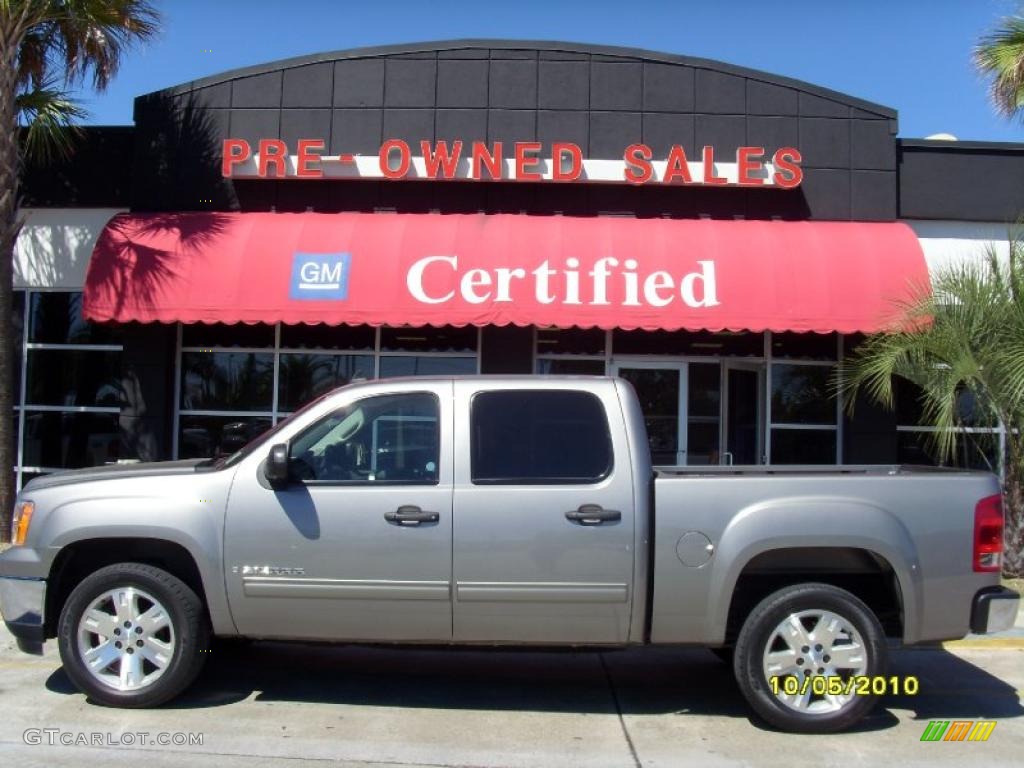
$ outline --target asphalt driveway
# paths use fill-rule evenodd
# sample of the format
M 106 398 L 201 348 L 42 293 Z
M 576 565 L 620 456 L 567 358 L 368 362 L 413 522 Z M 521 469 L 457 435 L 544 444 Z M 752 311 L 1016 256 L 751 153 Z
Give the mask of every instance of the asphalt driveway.
M 177 704 L 159 710 L 129 711 L 96 707 L 73 689 L 62 670 L 52 641 L 41 659 L 17 653 L 11 637 L 0 628 L 0 765 L 65 766 L 113 761 L 156 768 L 169 765 L 238 767 L 323 765 L 440 766 L 777 766 L 979 765 L 1021 765 L 1024 723 L 1020 692 L 1024 684 L 1024 649 L 1005 648 L 909 650 L 895 653 L 893 673 L 920 677 L 919 696 L 887 697 L 856 733 L 814 737 L 778 734 L 752 719 L 727 668 L 706 651 L 644 649 L 606 653 L 413 650 L 409 649 L 303 646 L 268 643 L 213 651 L 200 682 Z M 931 719 L 982 719 L 999 721 L 987 743 L 921 743 L 922 732 Z M 202 745 L 143 745 L 163 733 L 202 733 Z

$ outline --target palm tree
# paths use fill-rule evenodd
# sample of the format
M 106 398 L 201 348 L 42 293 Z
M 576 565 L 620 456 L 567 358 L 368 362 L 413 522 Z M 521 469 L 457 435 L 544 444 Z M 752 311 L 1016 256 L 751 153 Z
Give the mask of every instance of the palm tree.
M 998 26 L 980 40 L 973 55 L 975 65 L 982 74 L 991 78 L 990 94 L 997 111 L 1010 118 L 1024 111 L 1024 16 L 1017 15 L 1003 19 Z
M 89 80 L 95 89 L 103 90 L 117 71 L 124 53 L 131 45 L 154 36 L 160 17 L 146 0 L 0 0 L 0 417 L 0 540 L 7 540 L 13 503 L 12 448 L 14 442 L 9 415 L 13 410 L 12 317 L 13 251 L 20 225 L 18 187 L 22 150 L 47 155 L 69 152 L 74 135 L 71 127 L 84 113 L 64 89 Z
M 1006 527 L 1004 573 L 1019 576 L 1024 570 L 1024 242 L 1011 235 L 1008 258 L 989 247 L 984 258 L 944 269 L 933 276 L 933 289 L 919 291 L 918 298 L 902 306 L 902 327 L 870 336 L 841 364 L 836 381 L 850 410 L 857 395 L 864 395 L 890 409 L 895 406 L 895 388 L 900 377 L 916 385 L 925 422 L 937 428 L 931 436 L 934 451 L 940 459 L 955 460 L 958 444 L 968 438 L 964 428 L 980 423 L 1003 424 L 1005 448 L 1002 470 Z

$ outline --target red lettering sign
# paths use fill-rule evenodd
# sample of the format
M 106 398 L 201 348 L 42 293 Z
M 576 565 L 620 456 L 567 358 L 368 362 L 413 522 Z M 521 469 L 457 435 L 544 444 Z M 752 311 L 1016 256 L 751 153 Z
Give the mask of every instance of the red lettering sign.
M 656 158 L 649 144 L 637 143 L 626 146 L 621 160 L 584 158 L 580 146 L 569 142 L 552 142 L 549 156 L 543 159 L 541 142 L 515 142 L 510 165 L 507 169 L 502 142 L 473 141 L 466 152 L 463 140 L 419 141 L 416 157 L 406 140 L 386 139 L 379 150 L 375 169 L 367 165 L 366 159 L 350 154 L 324 155 L 325 141 L 318 139 L 299 139 L 290 163 L 287 143 L 280 139 L 261 139 L 257 146 L 255 170 L 247 163 L 254 155 L 249 141 L 229 138 L 222 142 L 222 175 L 227 178 L 315 178 L 456 179 L 572 182 L 582 180 L 597 182 L 623 181 L 635 185 L 654 183 L 713 186 L 768 186 L 789 190 L 802 184 L 801 152 L 793 147 L 780 147 L 772 153 L 768 170 L 765 147 L 737 147 L 735 159 L 716 164 L 714 146 L 702 146 L 700 160 L 691 162 L 682 144 L 671 145 L 664 159 Z

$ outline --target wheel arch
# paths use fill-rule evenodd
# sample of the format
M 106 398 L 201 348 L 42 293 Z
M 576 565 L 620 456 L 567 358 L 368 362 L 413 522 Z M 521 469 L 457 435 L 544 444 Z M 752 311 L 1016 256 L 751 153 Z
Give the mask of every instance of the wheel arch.
M 721 644 L 735 637 L 736 624 L 762 597 L 785 586 L 811 581 L 832 584 L 857 595 L 875 611 L 888 615 L 879 616 L 887 633 L 911 643 L 918 634 L 922 587 L 916 547 L 904 525 L 888 511 L 860 500 L 849 500 L 801 498 L 755 505 L 738 514 L 724 531 L 714 561 L 720 565 L 712 577 L 708 635 Z
M 217 584 L 210 584 L 210 576 L 202 571 L 199 558 L 184 544 L 166 537 L 124 534 L 116 536 L 101 536 L 78 539 L 64 544 L 53 559 L 47 579 L 47 584 L 44 631 L 46 637 L 55 637 L 60 613 L 70 593 L 82 579 L 101 568 L 118 563 L 136 562 L 158 567 L 179 578 L 195 592 L 202 601 L 214 631 L 218 631 L 218 615 L 223 616 L 217 609 Z

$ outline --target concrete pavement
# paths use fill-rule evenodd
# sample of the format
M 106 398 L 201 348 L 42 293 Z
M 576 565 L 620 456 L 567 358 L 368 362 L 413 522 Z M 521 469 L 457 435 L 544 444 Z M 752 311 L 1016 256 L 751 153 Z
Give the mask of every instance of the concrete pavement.
M 704 650 L 642 649 L 606 653 L 473 651 L 307 646 L 266 643 L 213 651 L 200 682 L 178 702 L 160 710 L 132 711 L 96 707 L 74 690 L 63 673 L 52 641 L 41 659 L 18 654 L 9 635 L 0 629 L 0 763 L 15 766 L 71 766 L 107 758 L 145 762 L 148 768 L 176 765 L 222 768 L 337 764 L 347 766 L 623 766 L 869 766 L 899 762 L 904 766 L 962 765 L 968 760 L 989 766 L 1020 765 L 1024 720 L 1019 691 L 1024 687 L 1024 650 L 911 650 L 895 653 L 892 673 L 920 677 L 921 694 L 888 698 L 856 732 L 820 738 L 776 733 L 751 718 L 728 669 Z M 999 722 L 987 743 L 922 743 L 919 739 L 929 719 L 994 719 Z M 25 730 L 55 728 L 117 742 L 118 746 L 69 746 L 25 743 Z M 202 732 L 203 745 L 167 746 L 120 744 L 128 733 L 151 739 L 161 732 Z

